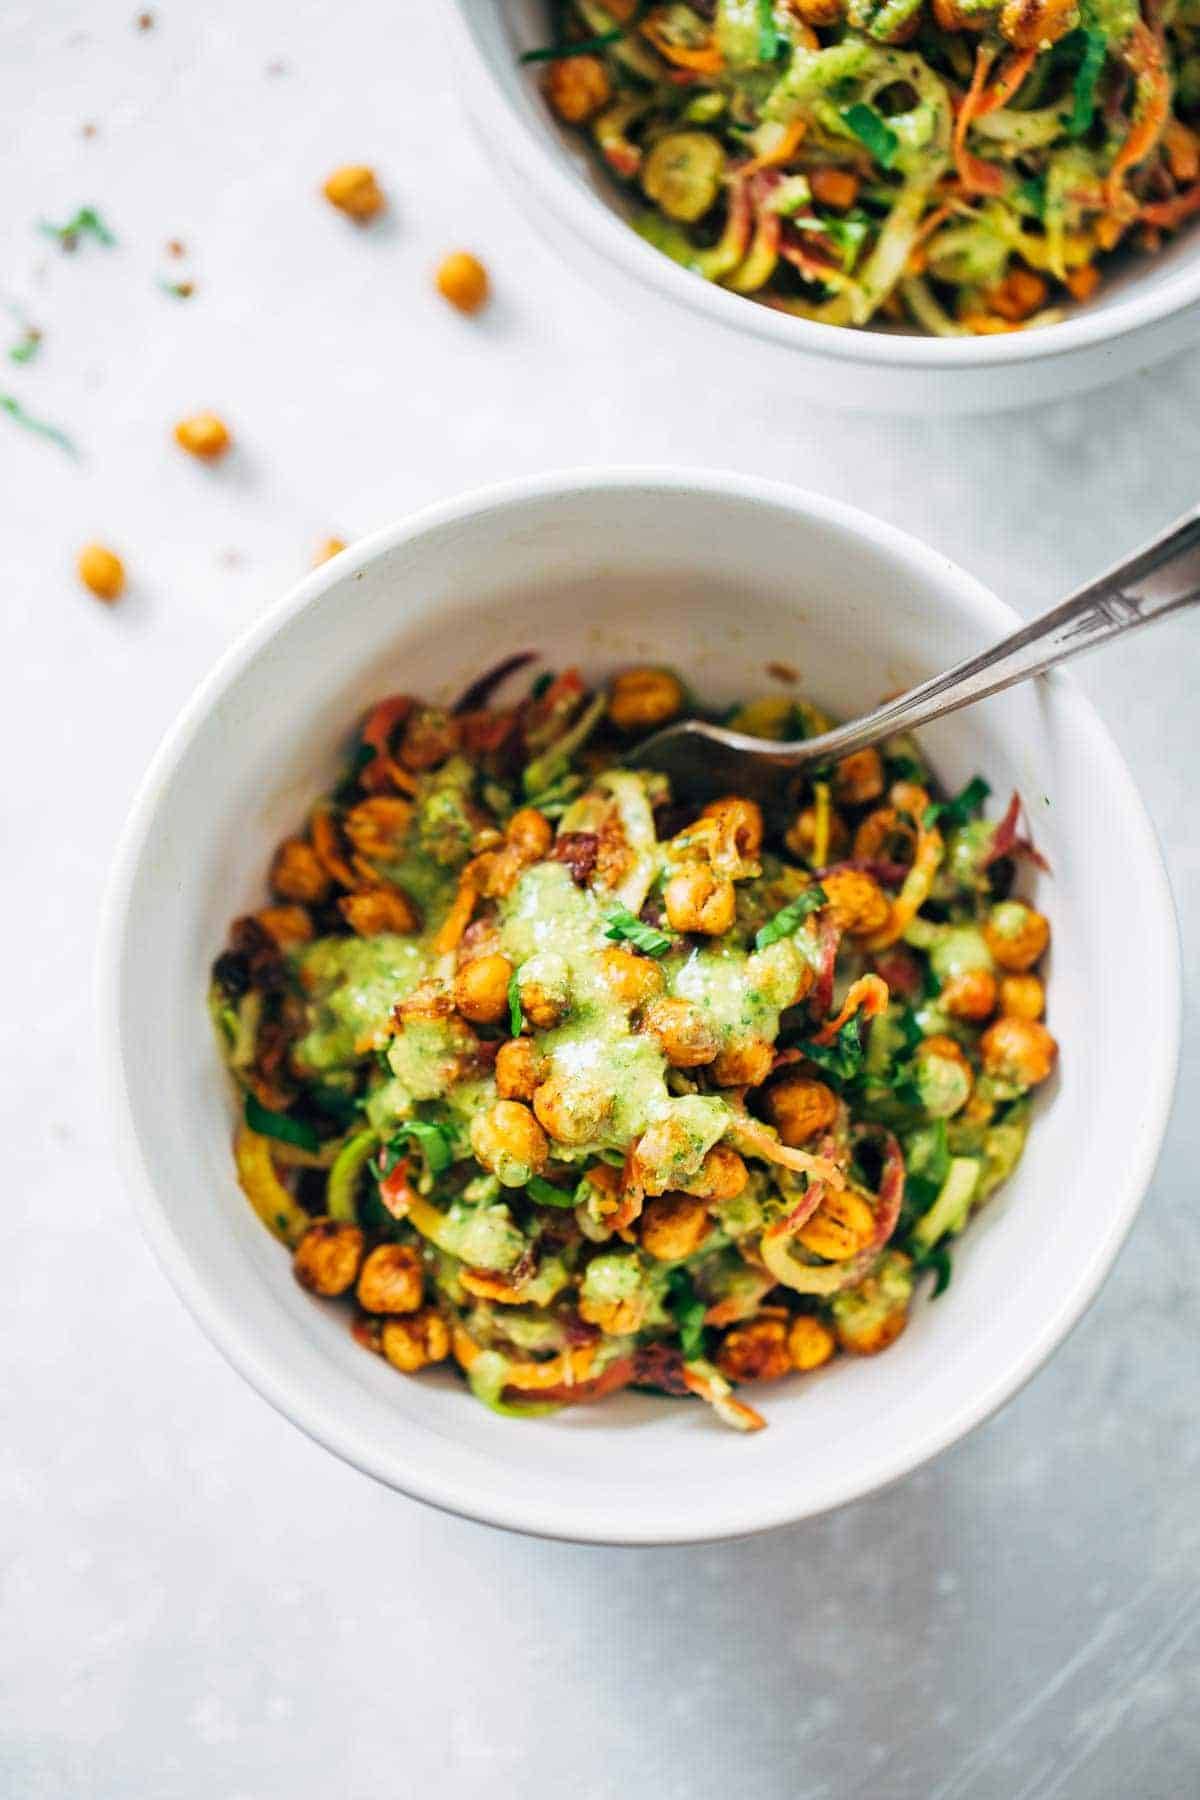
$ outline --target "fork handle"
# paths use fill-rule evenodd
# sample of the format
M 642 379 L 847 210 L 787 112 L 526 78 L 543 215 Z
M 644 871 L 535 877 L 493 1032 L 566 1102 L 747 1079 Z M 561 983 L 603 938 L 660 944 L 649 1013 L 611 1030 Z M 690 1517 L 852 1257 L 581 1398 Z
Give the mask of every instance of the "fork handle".
M 1200 601 L 1200 511 L 1198 507 L 1177 521 L 1159 537 L 1055 607 L 985 651 L 894 698 L 856 722 L 795 746 L 807 763 L 814 756 L 843 756 L 897 733 L 913 729 L 1046 670 L 1075 655 Z M 785 763 L 787 746 L 779 746 Z

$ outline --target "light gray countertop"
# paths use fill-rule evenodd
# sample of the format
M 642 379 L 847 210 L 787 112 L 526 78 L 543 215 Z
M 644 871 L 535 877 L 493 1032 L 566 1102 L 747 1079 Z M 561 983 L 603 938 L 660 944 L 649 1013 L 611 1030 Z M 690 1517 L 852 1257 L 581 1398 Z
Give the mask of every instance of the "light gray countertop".
M 249 1800 L 390 1794 L 642 1800 L 857 1800 L 1174 1800 L 1200 1787 L 1200 1522 L 1196 1502 L 1200 1037 L 1189 1026 L 1176 1117 L 1143 1215 L 1101 1298 L 1065 1348 L 1004 1413 L 915 1477 L 834 1516 L 749 1543 L 626 1553 L 535 1543 L 441 1517 L 370 1485 L 271 1413 L 202 1339 L 144 1250 L 111 1161 L 89 998 L 94 921 L 116 830 L 159 733 L 224 644 L 301 574 L 321 537 L 359 535 L 433 496 L 550 464 L 668 461 L 749 468 L 852 500 L 923 536 L 1028 611 L 1041 606 L 1194 503 L 1200 483 L 1200 355 L 1041 413 L 945 425 L 842 417 L 759 391 L 724 354 L 699 371 L 568 272 L 509 205 L 462 126 L 432 7 L 165 4 L 147 32 L 120 6 L 48 0 L 0 18 L 0 116 L 4 121 L 0 290 L 46 332 L 41 357 L 0 384 L 79 438 L 78 464 L 0 419 L 5 565 L 4 835 L 17 860 L 2 893 L 8 951 L 1 1090 L 8 1148 L 0 1346 L 7 1378 L 0 1484 L 6 1562 L 0 1630 L 0 1792 L 25 1800 Z M 1181 909 L 1189 993 L 1197 993 L 1197 626 L 1181 618 L 1080 669 L 1128 757 L 1161 831 Z M 329 167 L 358 158 L 376 163 L 395 205 L 381 229 L 356 233 L 313 194 Z M 475 246 L 494 272 L 495 307 L 467 323 L 430 296 L 428 266 L 457 243 Z M 205 471 L 168 444 L 171 421 L 202 404 L 228 416 L 240 446 L 226 466 Z M 123 551 L 133 587 L 111 612 L 75 588 L 74 550 L 95 535 Z M 110 219 L 121 246 L 62 257 L 31 228 L 91 201 Z M 176 303 L 155 284 L 194 273 L 196 297 Z M 162 253 L 170 236 L 194 250 L 185 268 Z

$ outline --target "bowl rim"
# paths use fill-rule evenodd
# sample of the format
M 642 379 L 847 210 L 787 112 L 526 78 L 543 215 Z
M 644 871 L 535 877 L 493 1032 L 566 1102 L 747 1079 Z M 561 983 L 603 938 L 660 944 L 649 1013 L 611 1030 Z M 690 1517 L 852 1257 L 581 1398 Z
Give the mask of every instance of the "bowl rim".
M 141 1152 L 126 1068 L 122 1022 L 124 924 L 133 889 L 177 766 L 212 709 L 260 650 L 330 589 L 403 544 L 481 513 L 503 518 L 526 505 L 624 489 L 689 494 L 767 506 L 847 529 L 933 584 L 953 580 L 960 603 L 1002 633 L 1021 621 L 1019 614 L 958 565 L 920 540 L 856 507 L 784 482 L 731 471 L 676 465 L 559 469 L 489 485 L 426 506 L 363 539 L 306 576 L 233 641 L 198 685 L 160 741 L 137 790 L 114 854 L 98 935 L 95 991 L 100 1057 L 118 1161 L 145 1235 L 171 1284 L 211 1341 L 259 1394 L 316 1442 L 385 1485 L 458 1516 L 542 1537 L 599 1544 L 662 1545 L 745 1537 L 824 1513 L 890 1485 L 966 1435 L 1018 1392 L 1074 1328 L 1108 1275 L 1153 1176 L 1174 1098 L 1181 1034 L 1180 951 L 1176 911 L 1157 836 L 1131 774 L 1107 728 L 1075 683 L 1060 670 L 1042 677 L 1073 721 L 1076 742 L 1087 740 L 1095 774 L 1121 808 L 1163 928 L 1156 936 L 1154 989 L 1161 997 L 1153 1064 L 1146 1069 L 1140 1155 L 1127 1174 L 1119 1202 L 1055 1309 L 1005 1366 L 952 1416 L 938 1416 L 905 1443 L 799 1503 L 779 1488 L 734 1505 L 715 1494 L 669 1532 L 613 1521 L 603 1505 L 566 1504 L 536 1491 L 499 1504 L 483 1482 L 445 1476 L 434 1466 L 415 1469 L 364 1435 L 293 1376 L 286 1356 L 216 1291 L 178 1238 Z
M 519 174 L 533 186 L 550 209 L 570 223 L 602 259 L 620 265 L 628 275 L 711 321 L 792 352 L 801 351 L 835 361 L 903 370 L 985 369 L 1030 363 L 1110 343 L 1175 316 L 1200 299 L 1200 256 L 1193 264 L 1146 279 L 1134 278 L 1129 291 L 1104 307 L 1074 313 L 1061 322 L 1034 331 L 959 338 L 891 334 L 837 326 L 780 313 L 692 274 L 649 245 L 595 193 L 573 177 L 567 161 L 548 154 L 530 119 L 510 103 L 480 47 L 468 18 L 473 0 L 456 0 L 444 15 L 473 81 L 473 104 L 485 110 Z

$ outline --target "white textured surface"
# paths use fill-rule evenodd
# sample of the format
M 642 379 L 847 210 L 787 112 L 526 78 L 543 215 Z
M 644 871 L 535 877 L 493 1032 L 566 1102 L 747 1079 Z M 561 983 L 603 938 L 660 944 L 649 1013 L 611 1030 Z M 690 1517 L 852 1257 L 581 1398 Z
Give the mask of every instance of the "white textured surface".
M 77 466 L 0 418 L 0 498 L 6 559 L 3 837 L 10 851 L 2 1103 L 10 1154 L 0 1351 L 7 1374 L 0 1479 L 6 1565 L 0 1631 L 0 1792 L 34 1800 L 234 1800 L 411 1792 L 709 1800 L 727 1796 L 999 1800 L 1184 1795 L 1200 1780 L 1200 1525 L 1197 1518 L 1197 1033 L 1187 1040 L 1177 1120 L 1144 1215 L 1102 1298 L 1067 1347 L 1006 1413 L 918 1477 L 830 1519 L 749 1544 L 671 1552 L 588 1551 L 516 1540 L 441 1518 L 372 1487 L 267 1411 L 198 1336 L 142 1248 L 110 1161 L 90 1025 L 91 932 L 114 833 L 159 732 L 222 645 L 304 569 L 316 539 L 362 533 L 428 497 L 550 463 L 665 460 L 742 465 L 855 500 L 919 533 L 1032 610 L 1196 500 L 1200 359 L 1191 357 L 1086 401 L 1002 420 L 914 426 L 835 417 L 746 390 L 735 367 L 689 367 L 590 296 L 513 213 L 461 128 L 432 7 L 168 6 L 145 34 L 121 6 L 50 1 L 0 18 L 1 289 L 47 333 L 39 362 L 0 373 L 0 387 L 73 431 L 87 455 Z M 1194 795 L 1196 622 L 1181 618 L 1081 671 L 1138 774 L 1163 834 L 1183 915 L 1186 965 L 1196 995 L 1200 816 Z M 395 203 L 386 228 L 360 235 L 312 196 L 328 167 L 356 157 L 375 161 Z M 462 241 L 492 265 L 498 302 L 473 324 L 429 296 L 428 264 Z M 186 462 L 166 440 L 172 419 L 199 404 L 227 414 L 240 450 L 214 471 Z M 134 585 L 111 614 L 74 587 L 73 551 L 96 534 L 125 553 Z M 94 200 L 122 244 L 61 259 L 30 227 Z M 192 246 L 197 297 L 174 303 L 154 287 L 171 235 Z

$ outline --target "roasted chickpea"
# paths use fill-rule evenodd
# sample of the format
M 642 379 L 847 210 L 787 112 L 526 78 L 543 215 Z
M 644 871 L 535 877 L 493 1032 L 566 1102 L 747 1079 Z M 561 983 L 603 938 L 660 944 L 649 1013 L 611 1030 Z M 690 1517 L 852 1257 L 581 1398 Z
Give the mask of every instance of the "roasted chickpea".
M 420 1308 L 423 1296 L 424 1266 L 420 1251 L 412 1244 L 380 1244 L 366 1256 L 359 1274 L 356 1291 L 358 1302 L 366 1311 L 381 1314 L 412 1314 Z
M 786 1318 L 760 1317 L 735 1326 L 725 1333 L 716 1355 L 716 1366 L 728 1380 L 740 1382 L 777 1379 L 791 1372 L 792 1364 L 788 1349 L 788 1327 Z
M 882 759 L 877 749 L 869 748 L 854 753 L 838 761 L 835 766 L 832 788 L 834 798 L 840 805 L 862 805 L 880 797 L 884 788 L 884 772 Z
M 362 1258 L 364 1240 L 362 1231 L 356 1225 L 323 1218 L 314 1221 L 302 1235 L 294 1253 L 293 1272 L 298 1282 L 309 1291 L 327 1297 L 342 1295 L 354 1284 Z
M 497 1055 L 494 1069 L 497 1091 L 501 1098 L 530 1102 L 544 1075 L 543 1059 L 531 1039 L 522 1037 L 511 1040 L 502 1045 Z
M 280 950 L 285 952 L 298 945 L 310 941 L 314 935 L 313 924 L 307 912 L 299 905 L 290 904 L 260 909 L 254 916 L 257 922 L 272 938 Z
M 84 547 L 77 560 L 77 572 L 81 581 L 96 598 L 112 603 L 119 598 L 125 587 L 125 570 L 120 558 L 103 545 L 92 543 Z
M 663 972 L 654 960 L 617 946 L 602 951 L 599 961 L 600 972 L 609 990 L 622 1005 L 633 1010 L 645 1005 L 661 993 L 664 985 Z
M 891 902 L 881 886 L 871 876 L 854 869 L 833 870 L 824 876 L 821 883 L 829 902 L 829 914 L 839 929 L 851 936 L 866 936 L 881 929 L 888 921 L 891 911 Z
M 327 898 L 332 888 L 332 881 L 312 846 L 304 839 L 292 838 L 283 841 L 277 849 L 270 868 L 269 880 L 272 891 L 282 899 L 309 905 L 317 905 Z
M 889 803 L 898 811 L 906 814 L 915 820 L 920 820 L 931 802 L 931 798 L 928 788 L 919 782 L 910 780 L 898 780 L 892 784 L 888 796 Z
M 346 165 L 338 168 L 324 182 L 322 190 L 324 196 L 333 206 L 358 223 L 365 223 L 383 209 L 385 201 L 373 170 L 366 165 Z
M 999 283 L 987 290 L 983 303 L 987 310 L 1012 323 L 1018 323 L 1028 318 L 1045 304 L 1048 294 L 1048 285 L 1045 279 L 1031 270 L 1019 265 L 1013 265 Z
M 1019 900 L 1007 900 L 993 906 L 984 929 L 985 940 L 995 962 L 1006 972 L 1022 973 L 1030 970 L 1046 950 L 1050 934 L 1049 922 L 1046 917 Z
M 515 812 L 509 820 L 505 828 L 505 839 L 532 863 L 545 857 L 551 846 L 554 834 L 552 824 L 537 808 L 525 807 Z
M 637 668 L 623 672 L 614 679 L 609 693 L 608 712 L 613 724 L 619 731 L 630 733 L 651 730 L 666 724 L 679 715 L 685 704 L 684 689 L 676 676 L 664 669 Z
M 838 1111 L 838 1098 L 824 1082 L 790 1071 L 782 1074 L 764 1093 L 764 1110 L 785 1145 L 799 1147 L 820 1133 L 830 1130 L 836 1122 Z
M 599 1135 L 611 1109 L 611 1097 L 600 1084 L 585 1077 L 554 1074 L 540 1084 L 533 1097 L 534 1112 L 547 1133 L 559 1143 L 579 1144 L 591 1141 Z
M 1041 1018 L 1045 1008 L 1045 992 L 1041 980 L 1033 974 L 1015 974 L 1005 976 L 1000 983 L 1000 1009 L 1003 1015 L 1018 1019 L 1035 1021 Z
M 861 1195 L 848 1187 L 830 1192 L 812 1217 L 797 1234 L 798 1241 L 813 1254 L 835 1262 L 846 1261 L 868 1245 L 874 1236 L 875 1222 L 871 1207 Z
M 497 953 L 484 955 L 467 963 L 458 970 L 454 982 L 454 998 L 458 1011 L 470 1022 L 480 1024 L 494 1024 L 506 1018 L 509 1008 L 508 991 L 514 965 L 504 956 Z
M 810 170 L 809 178 L 812 195 L 820 204 L 841 211 L 847 210 L 855 204 L 861 183 L 860 177 L 852 171 L 829 167 Z
M 730 1045 L 719 1054 L 712 1065 L 713 1077 L 719 1087 L 757 1087 L 766 1079 L 772 1068 L 775 1053 L 773 1043 L 758 1039 L 750 1039 L 741 1043 Z
M 408 716 L 399 747 L 399 759 L 406 769 L 416 773 L 423 773 L 439 767 L 460 747 L 461 727 L 458 718 L 439 707 L 417 706 Z
M 854 856 L 863 861 L 883 859 L 910 864 L 915 855 L 918 837 L 918 827 L 912 816 L 895 807 L 887 806 L 872 811 L 859 825 L 854 838 Z
M 790 853 L 799 861 L 811 862 L 815 856 L 817 833 L 817 809 L 810 805 L 800 810 L 785 835 L 785 844 Z M 837 862 L 847 854 L 850 842 L 848 829 L 843 817 L 831 807 L 828 824 L 828 836 L 824 860 Z
M 225 423 L 216 415 L 210 412 L 201 412 L 181 420 L 174 428 L 174 435 L 178 444 L 190 454 L 202 460 L 211 461 L 223 456 L 231 444 L 231 435 Z
M 1052 1071 L 1057 1053 L 1057 1041 L 1039 1021 L 1003 1015 L 986 1030 L 980 1042 L 980 1051 L 985 1071 L 994 1078 L 1025 1088 L 1035 1086 L 1046 1080 Z
M 411 801 L 400 797 L 377 795 L 358 803 L 347 812 L 342 823 L 346 837 L 359 854 L 368 859 L 394 860 L 399 854 L 412 823 L 414 809 Z
M 906 1325 L 913 1288 L 913 1269 L 911 1259 L 902 1253 L 888 1250 L 882 1256 L 869 1276 L 855 1288 L 836 1294 L 831 1301 L 834 1328 L 840 1348 L 857 1355 L 874 1355 L 887 1348 L 901 1333 Z
M 1076 0 L 1007 0 L 1000 13 L 999 29 L 1001 33 L 1015 48 L 1023 50 L 1044 50 L 1060 40 L 1078 24 L 1080 15 Z
M 719 937 L 733 925 L 736 911 L 736 897 L 733 883 L 728 877 L 718 874 L 706 863 L 696 862 L 685 865 L 667 881 L 663 896 L 668 920 L 673 930 Z
M 981 1021 L 991 1016 L 997 1005 L 997 985 L 995 977 L 990 970 L 983 968 L 965 969 L 948 980 L 941 989 L 938 1003 L 942 1011 L 952 1018 L 970 1021 Z
M 425 1367 L 444 1361 L 449 1357 L 451 1348 L 450 1333 L 441 1315 L 430 1306 L 416 1313 L 385 1319 L 380 1334 L 380 1348 L 388 1363 L 404 1373 L 414 1373 Z
M 544 1131 L 529 1107 L 516 1100 L 500 1100 L 487 1112 L 476 1114 L 471 1123 L 470 1138 L 472 1149 L 478 1161 L 506 1186 L 523 1187 L 532 1175 L 541 1173 L 548 1159 L 549 1147 Z
M 410 934 L 420 930 L 421 920 L 415 905 L 400 889 L 380 887 L 364 890 L 344 896 L 337 901 L 339 909 L 356 934 L 364 938 L 386 933 Z
M 521 965 L 517 975 L 518 990 L 522 1012 L 527 1022 L 537 1030 L 550 1030 L 565 1017 L 570 1007 L 570 975 L 566 962 L 556 951 L 538 951 Z
M 613 92 L 605 64 L 595 56 L 581 55 L 551 62 L 547 72 L 545 91 L 551 107 L 564 122 L 575 125 L 585 123 L 607 103 Z
M 647 1005 L 642 1018 L 642 1029 L 655 1038 L 672 1067 L 681 1068 L 699 1067 L 712 1061 L 719 1048 L 717 1036 L 702 1009 L 690 1001 L 673 997 L 660 997 Z
M 685 1192 L 713 1201 L 733 1200 L 743 1191 L 748 1180 L 748 1172 L 742 1157 L 729 1146 L 718 1144 L 708 1151 L 696 1175 L 680 1184 Z
M 447 255 L 436 270 L 436 286 L 444 298 L 458 310 L 466 314 L 474 314 L 483 308 L 489 296 L 489 280 L 486 268 L 476 257 L 464 250 Z
M 762 848 L 764 825 L 761 808 L 753 801 L 737 796 L 728 796 L 709 803 L 703 808 L 701 817 L 719 820 L 727 837 L 741 857 L 748 860 L 755 859 Z
M 952 1037 L 938 1034 L 923 1040 L 915 1052 L 916 1077 L 923 1107 L 935 1118 L 948 1118 L 961 1111 L 968 1101 L 974 1084 L 974 1071 L 962 1047 Z
M 793 1368 L 800 1371 L 808 1371 L 820 1366 L 831 1358 L 836 1348 L 836 1340 L 832 1331 L 823 1321 L 811 1315 L 800 1314 L 792 1320 L 788 1331 L 787 1346 Z
M 837 24 L 846 16 L 846 0 L 787 0 L 788 8 L 810 27 L 825 27 Z
M 646 1201 L 639 1225 L 639 1239 L 642 1250 L 659 1261 L 677 1261 L 692 1255 L 711 1232 L 712 1226 L 704 1199 L 677 1192 L 669 1192 Z
M 934 18 L 939 28 L 948 33 L 965 32 L 980 32 L 986 29 L 991 15 L 990 9 L 963 4 L 961 0 L 931 0 Z

